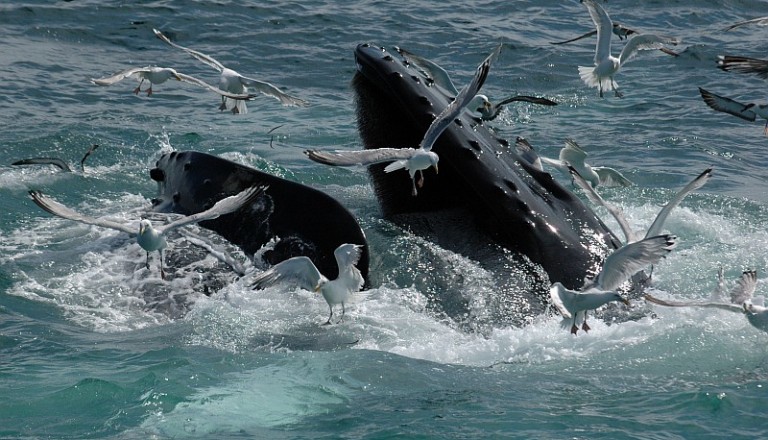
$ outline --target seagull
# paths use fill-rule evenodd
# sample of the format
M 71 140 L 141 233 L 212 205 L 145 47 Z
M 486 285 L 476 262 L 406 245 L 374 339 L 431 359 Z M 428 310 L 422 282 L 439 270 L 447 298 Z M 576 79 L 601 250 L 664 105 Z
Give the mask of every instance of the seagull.
M 550 289 L 550 297 L 553 304 L 565 319 L 572 319 L 570 332 L 575 335 L 578 330 L 577 323 L 583 321 L 582 328 L 586 333 L 590 329 L 586 322 L 587 311 L 597 308 L 611 301 L 619 301 L 629 303 L 615 290 L 633 275 L 647 266 L 655 264 L 676 246 L 677 237 L 670 235 L 659 235 L 636 242 L 627 244 L 612 253 L 605 259 L 602 269 L 593 280 L 588 282 L 579 290 L 571 290 L 566 288 L 559 282 L 554 283 Z
M 632 230 L 621 209 L 605 201 L 589 183 L 585 181 L 578 171 L 570 165 L 569 170 L 576 184 L 584 190 L 587 197 L 591 202 L 607 209 L 617 222 L 625 235 L 626 243 L 636 242 L 640 239 L 636 232 Z M 672 210 L 677 207 L 688 194 L 700 188 L 710 179 L 713 169 L 708 168 L 689 183 L 674 196 L 660 211 L 646 232 L 644 238 L 648 238 L 652 236 L 658 235 L 662 232 L 663 226 Z
M 725 71 L 732 71 L 740 73 L 749 73 L 754 74 L 763 79 L 768 79 L 768 60 L 736 56 L 719 55 L 717 63 L 719 68 Z
M 724 29 L 725 31 L 729 31 L 737 27 L 750 24 L 756 24 L 760 26 L 764 26 L 768 25 L 768 16 L 764 16 L 735 23 L 735 24 L 731 25 Z
M 285 93 L 275 86 L 267 82 L 258 80 L 244 76 L 233 70 L 226 67 L 221 63 L 212 57 L 203 53 L 179 45 L 173 42 L 161 32 L 156 29 L 153 29 L 154 34 L 160 39 L 171 46 L 183 51 L 207 65 L 215 69 L 220 72 L 219 89 L 228 93 L 237 95 L 248 94 L 249 87 L 263 94 L 278 99 L 283 105 L 290 106 L 308 106 L 307 102 L 299 98 L 294 97 Z M 247 113 L 247 106 L 243 100 L 238 100 L 231 110 L 233 114 L 243 114 Z M 227 109 L 227 104 L 226 100 L 230 95 L 222 93 L 222 102 L 219 108 L 222 111 Z
M 289 280 L 298 284 L 301 288 L 321 293 L 329 306 L 330 314 L 324 325 L 330 325 L 333 314 L 333 306 L 338 304 L 342 305 L 342 312 L 339 322 L 342 322 L 345 312 L 345 303 L 349 302 L 352 293 L 357 292 L 362 288 L 364 281 L 362 274 L 356 267 L 362 253 L 362 245 L 345 243 L 339 246 L 334 252 L 340 273 L 336 279 L 330 280 L 322 274 L 308 257 L 304 256 L 293 257 L 279 263 L 255 277 L 251 286 L 260 289 L 270 286 L 282 280 Z
M 753 103 L 745 104 L 741 103 L 729 98 L 717 95 L 699 87 L 700 93 L 705 103 L 711 108 L 715 110 L 733 115 L 748 121 L 754 121 L 759 117 L 767 120 L 764 129 L 764 134 L 768 136 L 768 104 L 757 104 Z
M 583 179 L 588 181 L 593 188 L 599 185 L 610 187 L 621 186 L 626 187 L 632 185 L 632 182 L 615 169 L 608 167 L 594 167 L 585 162 L 588 155 L 573 139 L 566 139 L 564 147 L 560 150 L 558 160 L 545 157 L 541 157 L 542 162 L 558 169 L 563 173 L 569 175 L 568 165 L 576 169 Z
M 151 85 L 145 90 L 148 97 L 153 93 L 152 86 L 155 84 L 161 84 L 170 79 L 173 79 L 197 85 L 229 98 L 239 100 L 246 100 L 251 99 L 254 95 L 242 94 L 236 94 L 220 90 L 194 77 L 178 72 L 172 68 L 152 66 L 131 68 L 118 72 L 108 77 L 97 79 L 90 79 L 95 84 L 101 86 L 109 86 L 126 78 L 133 76 L 139 79 L 139 84 L 132 92 L 138 95 L 141 86 L 146 79 Z
M 668 307 L 690 307 L 715 308 L 745 314 L 749 323 L 756 328 L 768 333 L 768 309 L 764 305 L 764 299 L 761 297 L 753 297 L 757 282 L 756 270 L 745 270 L 737 281 L 730 293 L 730 303 L 724 302 L 718 298 L 709 301 L 701 302 L 683 302 L 662 300 L 649 294 L 644 295 L 645 299 L 652 303 Z M 719 275 L 722 276 L 722 270 Z
M 433 167 L 437 173 L 439 157 L 432 149 L 433 145 L 443 132 L 461 112 L 477 93 L 483 84 L 489 71 L 492 60 L 497 57 L 502 47 L 500 44 L 478 67 L 472 80 L 456 97 L 433 121 L 427 130 L 418 148 L 379 148 L 356 151 L 336 150 L 326 152 L 315 150 L 305 150 L 304 152 L 310 159 L 319 163 L 336 166 L 369 165 L 385 162 L 392 162 L 383 169 L 387 173 L 402 169 L 407 170 L 412 180 L 412 195 L 417 196 L 417 181 L 415 177 L 417 171 L 420 176 L 418 182 L 420 188 L 423 184 L 423 170 Z
M 158 251 L 160 255 L 160 267 L 161 277 L 165 280 L 165 273 L 163 267 L 163 251 L 167 246 L 165 235 L 172 230 L 186 225 L 216 218 L 222 215 L 231 213 L 251 203 L 266 190 L 268 186 L 254 186 L 232 196 L 221 199 L 209 209 L 201 212 L 183 217 L 161 226 L 154 227 L 148 219 L 142 219 L 139 223 L 138 234 L 133 226 L 108 220 L 89 217 L 73 210 L 35 190 L 29 192 L 32 199 L 39 207 L 51 214 L 67 219 L 91 225 L 113 229 L 132 235 L 137 235 L 137 242 L 147 253 L 146 266 L 149 270 L 149 262 L 150 252 Z
M 35 158 L 31 158 L 19 160 L 10 164 L 15 166 L 24 165 L 52 165 L 57 167 L 66 172 L 72 172 L 72 170 L 68 164 L 62 159 L 54 157 L 39 157 Z M 81 168 L 84 172 L 84 164 L 86 160 L 99 146 L 98 144 L 93 144 L 85 154 L 80 162 Z
M 614 28 L 610 18 L 603 8 L 593 0 L 580 0 L 586 6 L 597 29 L 597 42 L 594 60 L 595 66 L 591 67 L 578 66 L 581 79 L 589 86 L 599 88 L 599 97 L 603 97 L 603 90 L 614 90 L 616 97 L 623 97 L 613 77 L 624 64 L 634 57 L 638 50 L 657 49 L 662 48 L 664 44 L 679 44 L 679 39 L 649 34 L 638 35 L 629 39 L 622 50 L 618 58 L 612 56 L 610 52 L 611 34 L 608 30 Z
M 495 104 L 491 102 L 487 96 L 482 94 L 478 94 L 465 106 L 471 111 L 479 113 L 482 120 L 490 121 L 496 118 L 505 105 L 514 102 L 527 102 L 540 105 L 551 106 L 557 105 L 557 102 L 541 97 L 522 95 L 518 95 L 510 96 L 501 100 Z M 458 95 L 458 91 L 447 72 L 438 64 L 428 59 L 412 53 L 400 47 L 395 47 L 395 50 L 407 61 L 421 69 L 425 76 L 430 79 L 437 85 L 455 96 Z

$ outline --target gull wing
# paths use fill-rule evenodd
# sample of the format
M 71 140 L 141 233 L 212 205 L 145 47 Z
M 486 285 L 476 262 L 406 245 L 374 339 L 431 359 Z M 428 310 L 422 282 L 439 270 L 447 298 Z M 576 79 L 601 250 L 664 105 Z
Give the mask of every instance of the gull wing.
M 624 234 L 626 239 L 626 242 L 629 243 L 637 241 L 636 235 L 629 225 L 621 209 L 605 201 L 589 183 L 585 181 L 575 168 L 568 164 L 568 169 L 575 183 L 584 190 L 588 199 L 593 203 L 597 205 L 602 206 L 609 211 L 609 212 L 618 223 Z
M 529 102 L 534 104 L 550 106 L 554 106 L 559 105 L 555 102 L 546 98 L 523 95 L 516 95 L 504 99 L 498 102 L 495 106 L 502 106 L 516 101 Z
M 633 184 L 630 180 L 625 177 L 618 171 L 609 167 L 597 167 L 593 166 L 592 169 L 599 177 L 600 185 L 607 187 L 615 187 L 619 186 L 624 187 L 632 186 Z
M 84 172 L 84 164 L 86 160 L 93 152 L 101 146 L 98 144 L 92 144 L 92 145 L 84 155 L 80 161 L 81 168 Z
M 181 50 L 187 53 L 193 57 L 215 69 L 220 72 L 224 70 L 225 66 L 212 57 L 201 52 L 184 47 L 173 42 L 166 36 L 161 32 L 156 29 L 153 29 L 154 34 L 160 39 L 171 46 Z
M 517 137 L 515 145 L 517 152 L 525 161 L 529 163 L 535 168 L 543 172 L 542 159 L 536 152 L 531 145 L 526 139 L 521 137 Z
M 643 298 L 652 303 L 668 307 L 691 307 L 714 308 L 740 313 L 743 313 L 744 309 L 739 305 L 714 302 L 682 302 L 662 300 L 646 293 Z
M 51 214 L 67 219 L 91 225 L 113 229 L 133 235 L 137 235 L 139 229 L 123 224 L 108 220 L 94 218 L 81 214 L 46 196 L 39 191 L 31 190 L 29 193 L 33 201 L 42 209 Z
M 430 60 L 417 55 L 404 49 L 399 47 L 395 47 L 395 50 L 405 59 L 410 62 L 423 71 L 426 76 L 432 79 L 434 83 L 456 96 L 459 92 L 451 80 L 448 72 L 436 63 Z
M 610 45 L 613 28 L 612 21 L 606 12 L 599 4 L 592 0 L 582 0 L 582 2 L 587 8 L 592 20 L 596 27 L 597 36 L 597 40 L 594 60 L 595 64 L 599 64 L 602 60 L 607 59 L 610 55 Z
M 570 43 L 597 34 L 597 30 L 592 30 L 594 31 L 591 31 L 571 39 L 563 41 L 555 42 L 550 42 L 550 44 L 556 45 L 560 45 Z
M 282 105 L 289 106 L 298 106 L 303 107 L 308 106 L 308 103 L 304 100 L 290 95 L 284 92 L 275 86 L 267 82 L 258 80 L 240 75 L 240 81 L 245 85 L 254 89 L 263 94 L 274 98 L 280 101 Z
M 416 150 L 412 148 L 380 148 L 355 151 L 341 150 L 326 151 L 312 150 L 305 150 L 304 153 L 312 160 L 319 163 L 335 166 L 370 165 L 378 163 L 400 160 L 406 160 L 413 156 Z
M 741 21 L 727 27 L 723 30 L 728 31 L 741 26 L 751 24 L 756 24 L 762 26 L 768 25 L 768 16 L 760 17 L 752 19 Z
M 341 245 L 334 251 L 334 255 L 340 270 L 347 267 L 356 265 L 361 257 L 362 253 L 362 245 L 352 244 L 347 243 Z
M 256 95 L 248 94 L 234 94 L 220 89 L 201 80 L 191 76 L 182 73 L 178 73 L 179 78 L 184 82 L 185 82 L 200 86 L 205 88 L 220 95 L 233 99 L 238 100 L 248 100 L 254 97 Z
M 569 292 L 561 283 L 557 282 L 550 287 L 549 293 L 552 303 L 564 318 L 572 318 L 572 315 L 566 306 L 564 302 L 564 296 L 569 293 L 573 295 L 577 293 Z
M 72 171 L 68 164 L 64 160 L 57 158 L 39 157 L 41 158 L 33 158 L 23 159 L 12 163 L 11 165 L 53 165 L 59 168 L 64 171 L 70 172 Z
M 737 285 L 730 291 L 731 304 L 740 305 L 752 299 L 757 283 L 757 276 L 755 270 L 748 270 L 743 272 L 741 277 L 737 281 Z
M 460 91 L 456 97 L 436 118 L 431 124 L 427 130 L 420 144 L 420 148 L 429 151 L 442 133 L 453 121 L 460 113 L 463 109 L 476 95 L 486 80 L 490 67 L 491 63 L 498 55 L 503 47 L 500 43 L 497 48 L 479 65 L 472 80 Z
M 768 60 L 759 59 L 737 56 L 718 56 L 718 67 L 723 70 L 741 73 L 749 73 L 754 74 L 763 79 L 768 79 Z
M 294 283 L 306 290 L 314 291 L 324 277 L 319 271 L 310 258 L 303 256 L 298 256 L 290 258 L 279 263 L 258 275 L 253 280 L 251 286 L 255 289 L 262 289 L 272 285 L 280 281 L 289 281 Z
M 560 150 L 559 157 L 560 161 L 564 163 L 575 164 L 583 165 L 588 155 L 576 142 L 571 139 L 566 139 L 564 147 Z
M 666 43 L 676 45 L 680 42 L 677 38 L 648 34 L 640 34 L 629 39 L 620 53 L 619 60 L 620 66 L 632 59 L 636 55 L 639 50 L 662 49 Z
M 222 215 L 231 213 L 252 202 L 266 190 L 268 186 L 257 185 L 246 189 L 235 195 L 221 199 L 210 208 L 201 212 L 183 217 L 165 225 L 156 228 L 158 232 L 162 234 L 168 231 L 185 225 L 202 221 L 214 219 Z
M 611 253 L 605 260 L 603 267 L 593 284 L 598 288 L 605 291 L 614 290 L 639 271 L 651 265 L 655 264 L 676 246 L 677 237 L 670 235 L 659 235 L 628 244 Z
M 716 95 L 700 87 L 699 90 L 704 102 L 711 108 L 717 111 L 724 112 L 738 117 L 748 121 L 756 121 L 756 113 L 750 109 L 756 104 L 743 104 L 729 98 Z
M 150 67 L 132 67 L 134 68 L 129 68 L 116 73 L 110 76 L 97 79 L 91 79 L 91 82 L 97 85 L 102 86 L 108 86 L 120 81 L 127 77 L 141 72 L 148 73 L 150 72 Z
M 677 207 L 688 194 L 700 188 L 708 181 L 712 174 L 712 168 L 708 168 L 682 189 L 665 205 L 656 217 L 654 221 L 649 228 L 645 236 L 647 238 L 660 234 L 664 224 L 672 210 Z

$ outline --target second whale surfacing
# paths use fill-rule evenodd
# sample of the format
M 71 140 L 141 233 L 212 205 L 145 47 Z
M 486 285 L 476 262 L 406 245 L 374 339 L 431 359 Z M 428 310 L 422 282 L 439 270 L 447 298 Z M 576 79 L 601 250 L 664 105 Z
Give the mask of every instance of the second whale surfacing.
M 426 181 L 416 197 L 409 196 L 409 181 L 396 173 L 384 173 L 382 164 L 370 166 L 369 170 L 376 195 L 385 218 L 435 242 L 442 247 L 479 260 L 488 259 L 487 249 L 500 246 L 526 258 L 545 270 L 549 279 L 542 279 L 541 288 L 549 288 L 549 283 L 559 282 L 570 288 L 580 288 L 588 274 L 596 269 L 605 253 L 619 246 L 619 241 L 597 216 L 570 191 L 554 180 L 550 174 L 537 169 L 518 154 L 514 146 L 494 134 L 477 118 L 464 111 L 436 142 L 433 150 L 440 156 L 440 172 L 428 171 Z M 417 69 L 384 48 L 362 43 L 355 50 L 357 71 L 352 83 L 356 96 L 358 127 L 365 148 L 417 145 L 432 121 L 453 98 Z

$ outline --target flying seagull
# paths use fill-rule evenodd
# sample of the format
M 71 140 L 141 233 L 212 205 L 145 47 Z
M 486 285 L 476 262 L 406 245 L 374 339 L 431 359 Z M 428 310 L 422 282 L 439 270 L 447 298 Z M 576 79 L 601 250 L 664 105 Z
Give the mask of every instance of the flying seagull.
M 605 201 L 589 183 L 585 181 L 578 171 L 570 165 L 569 170 L 576 184 L 584 190 L 587 197 L 591 202 L 607 209 L 617 222 L 625 235 L 626 243 L 637 242 L 640 238 L 636 232 L 632 230 L 622 212 L 621 209 Z M 689 183 L 674 196 L 660 211 L 645 234 L 645 239 L 662 233 L 663 226 L 673 209 L 677 207 L 688 194 L 700 188 L 708 181 L 712 174 L 712 168 L 708 168 Z
M 619 71 L 620 67 L 633 58 L 639 50 L 657 49 L 662 48 L 664 44 L 678 44 L 678 40 L 674 38 L 649 34 L 643 34 L 632 37 L 627 41 L 618 58 L 611 55 L 611 37 L 613 26 L 611 19 L 602 7 L 593 0 L 580 0 L 586 6 L 597 29 L 597 41 L 593 67 L 578 66 L 581 79 L 589 86 L 599 88 L 599 97 L 603 97 L 603 90 L 614 90 L 616 97 L 623 97 L 613 77 Z
M 52 157 L 39 157 L 35 158 L 31 158 L 19 160 L 10 164 L 15 166 L 24 165 L 52 165 L 57 167 L 66 172 L 72 172 L 72 170 L 68 164 L 63 159 Z M 99 146 L 98 144 L 93 144 L 80 160 L 81 170 L 84 170 L 84 164 L 86 160 Z
M 211 220 L 223 215 L 231 213 L 251 203 L 266 190 L 268 186 L 254 186 L 235 195 L 223 198 L 207 210 L 180 218 L 158 227 L 154 227 L 148 219 L 142 219 L 139 223 L 138 234 L 134 226 L 109 220 L 94 218 L 81 214 L 46 196 L 40 192 L 34 190 L 29 192 L 32 199 L 39 207 L 51 214 L 67 219 L 91 225 L 113 229 L 132 235 L 137 235 L 137 242 L 147 253 L 146 266 L 149 270 L 149 260 L 150 252 L 158 251 L 160 255 L 160 265 L 161 277 L 165 280 L 165 273 L 163 267 L 163 251 L 167 246 L 165 235 L 170 231 L 179 227 L 206 220 Z
M 553 159 L 541 156 L 542 163 L 555 167 L 565 175 L 569 175 L 568 166 L 575 168 L 581 176 L 585 180 L 594 188 L 600 185 L 610 187 L 621 186 L 625 187 L 633 185 L 631 181 L 625 177 L 618 171 L 609 167 L 604 167 L 592 166 L 585 162 L 588 155 L 573 139 L 566 139 L 564 147 L 560 150 L 558 159 Z
M 743 272 L 730 292 L 730 302 L 727 303 L 716 299 L 712 301 L 696 302 L 683 302 L 664 300 L 660 299 L 649 294 L 644 295 L 645 299 L 652 303 L 668 307 L 690 307 L 715 308 L 745 314 L 749 323 L 756 328 L 768 333 L 768 309 L 764 306 L 762 297 L 754 297 L 753 295 L 756 288 L 757 280 L 756 270 L 748 270 Z
M 212 57 L 201 52 L 181 46 L 173 42 L 161 32 L 156 29 L 153 29 L 154 34 L 160 39 L 171 46 L 181 50 L 187 53 L 198 60 L 220 72 L 219 89 L 229 94 L 222 93 L 222 102 L 219 108 L 222 111 L 227 109 L 227 104 L 226 99 L 232 94 L 240 95 L 244 94 L 248 94 L 249 88 L 276 99 L 286 106 L 307 106 L 307 102 L 301 99 L 287 94 L 275 86 L 267 82 L 258 80 L 244 76 L 233 70 L 226 67 L 221 63 Z M 231 110 L 233 114 L 243 114 L 247 113 L 247 107 L 244 101 L 238 100 Z
M 365 282 L 362 275 L 356 266 L 362 254 L 362 246 L 355 244 L 341 244 L 334 252 L 339 270 L 338 278 L 331 280 L 321 274 L 310 258 L 303 256 L 292 257 L 273 266 L 254 278 L 252 285 L 255 289 L 262 289 L 283 280 L 294 282 L 304 289 L 321 293 L 329 306 L 330 312 L 328 319 L 324 325 L 329 325 L 333 316 L 333 307 L 340 303 L 342 307 L 342 312 L 339 322 L 343 320 L 345 312 L 345 304 L 349 302 L 353 293 L 358 292 Z
M 151 96 L 153 92 L 152 88 L 154 84 L 161 84 L 170 79 L 181 81 L 200 86 L 225 97 L 237 100 L 246 100 L 251 99 L 254 95 L 242 94 L 236 94 L 226 91 L 220 90 L 203 81 L 191 76 L 178 72 L 172 68 L 152 66 L 145 67 L 136 67 L 123 70 L 107 77 L 96 79 L 90 79 L 95 84 L 101 86 L 109 86 L 129 77 L 135 77 L 139 79 L 139 84 L 132 92 L 137 95 L 141 90 L 141 86 L 146 79 L 151 85 L 145 90 L 148 97 Z
M 745 120 L 753 122 L 759 117 L 767 120 L 764 129 L 764 134 L 768 136 L 768 104 L 758 104 L 752 103 L 744 104 L 729 98 L 717 95 L 699 87 L 700 93 L 705 103 L 711 108 L 715 110 L 733 115 Z
M 384 171 L 388 173 L 401 169 L 407 170 L 412 180 L 412 195 L 417 197 L 417 181 L 415 175 L 419 173 L 418 187 L 423 185 L 423 170 L 433 166 L 437 173 L 439 157 L 432 149 L 433 145 L 443 132 L 461 112 L 477 93 L 483 84 L 489 71 L 492 60 L 498 56 L 502 46 L 500 44 L 478 67 L 472 80 L 440 114 L 436 117 L 427 130 L 418 148 L 380 148 L 355 151 L 341 150 L 326 151 L 310 150 L 303 151 L 310 159 L 319 163 L 336 166 L 369 165 L 385 162 L 393 162 L 385 167 Z
M 503 99 L 494 104 L 490 100 L 486 95 L 478 94 L 465 106 L 471 111 L 478 112 L 483 120 L 492 120 L 496 118 L 505 105 L 514 102 L 527 102 L 540 105 L 551 106 L 557 105 L 556 102 L 543 97 L 539 97 L 523 95 L 514 95 Z M 433 83 L 441 87 L 448 92 L 455 96 L 459 93 L 446 70 L 436 63 L 428 59 L 415 54 L 399 47 L 394 48 L 405 60 L 419 68 L 426 77 L 432 80 Z
M 553 304 L 565 319 L 572 319 L 570 330 L 572 334 L 576 334 L 578 330 L 578 323 L 583 321 L 582 328 L 585 332 L 590 329 L 586 322 L 587 311 L 597 308 L 612 301 L 628 302 L 615 290 L 634 274 L 646 267 L 655 264 L 675 247 L 677 243 L 677 237 L 670 235 L 659 235 L 624 245 L 612 253 L 605 259 L 602 269 L 593 280 L 588 282 L 579 290 L 571 290 L 566 288 L 559 282 L 554 283 L 550 289 L 550 297 Z

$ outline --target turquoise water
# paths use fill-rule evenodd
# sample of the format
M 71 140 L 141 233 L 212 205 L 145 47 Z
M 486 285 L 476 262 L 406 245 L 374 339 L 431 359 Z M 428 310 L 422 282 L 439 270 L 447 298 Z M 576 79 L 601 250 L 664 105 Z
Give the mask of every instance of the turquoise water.
M 721 311 L 653 309 L 635 300 L 629 319 L 611 323 L 592 319 L 593 332 L 575 337 L 560 329 L 557 316 L 532 316 L 524 329 L 497 324 L 493 277 L 474 261 L 440 248 L 383 220 L 363 168 L 330 169 L 306 160 L 305 148 L 359 148 L 350 80 L 354 72 L 353 48 L 363 42 L 403 47 L 438 61 L 462 85 L 499 40 L 508 43 L 483 89 L 493 98 L 516 93 L 542 95 L 561 103 L 553 108 L 514 104 L 492 123 L 502 137 L 525 136 L 544 155 L 555 156 L 567 136 L 587 149 L 592 163 L 618 168 L 637 184 L 629 189 L 603 189 L 603 195 L 624 210 L 635 229 L 647 228 L 661 204 L 708 165 L 716 168 L 712 180 L 674 212 L 666 226 L 680 238 L 680 247 L 654 270 L 656 295 L 702 299 L 714 289 L 717 267 L 723 266 L 730 284 L 746 266 L 759 270 L 758 294 L 766 294 L 765 273 L 768 262 L 767 138 L 761 125 L 710 110 L 702 103 L 697 87 L 747 102 L 763 100 L 764 79 L 715 69 L 718 53 L 765 57 L 768 47 L 763 26 L 723 32 L 732 22 L 768 14 L 768 3 L 757 1 L 612 1 L 604 5 L 613 18 L 632 28 L 681 37 L 680 58 L 647 51 L 627 65 L 616 78 L 626 97 L 600 99 L 578 79 L 577 66 L 592 63 L 594 39 L 556 47 L 547 43 L 585 33 L 593 27 L 585 8 L 576 1 L 450 2 L 260 2 L 256 3 L 147 1 L 131 5 L 99 1 L 0 4 L 0 121 L 0 438 L 555 438 L 596 439 L 760 438 L 768 436 L 768 335 L 752 328 L 742 316 Z M 328 311 L 321 297 L 285 286 L 254 292 L 209 256 L 182 266 L 167 283 L 143 268 L 144 254 L 127 236 L 50 217 L 30 201 L 26 191 L 37 188 L 88 214 L 124 219 L 136 218 L 157 192 L 147 173 L 162 152 L 189 149 L 210 152 L 326 191 L 351 209 L 368 235 L 371 254 L 371 291 L 350 307 L 343 325 L 321 327 Z M 101 88 L 87 81 L 132 66 L 163 64 L 214 83 L 216 72 L 154 38 L 152 27 L 168 32 L 179 43 L 210 54 L 242 73 L 266 80 L 312 103 L 308 108 L 287 108 L 264 96 L 250 104 L 247 116 L 218 112 L 218 96 L 185 84 L 160 84 L 152 97 L 132 95 L 132 80 Z M 25 157 L 56 156 L 75 164 L 93 143 L 101 145 L 82 171 L 64 174 L 51 167 L 13 167 L 6 164 Z M 433 302 L 443 292 L 460 292 L 471 304 L 470 316 L 445 318 Z M 198 281 L 215 272 L 219 287 L 205 297 Z M 190 250 L 180 238 L 171 244 L 180 255 Z

